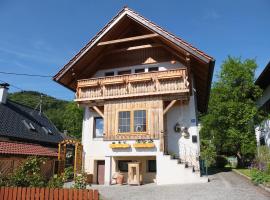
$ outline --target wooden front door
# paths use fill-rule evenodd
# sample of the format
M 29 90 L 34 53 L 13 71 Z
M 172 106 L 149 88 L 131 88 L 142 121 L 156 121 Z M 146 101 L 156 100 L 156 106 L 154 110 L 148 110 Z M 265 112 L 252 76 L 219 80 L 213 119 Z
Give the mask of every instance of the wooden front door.
M 97 161 L 97 184 L 104 184 L 105 168 L 105 161 L 103 160 L 101 161 Z

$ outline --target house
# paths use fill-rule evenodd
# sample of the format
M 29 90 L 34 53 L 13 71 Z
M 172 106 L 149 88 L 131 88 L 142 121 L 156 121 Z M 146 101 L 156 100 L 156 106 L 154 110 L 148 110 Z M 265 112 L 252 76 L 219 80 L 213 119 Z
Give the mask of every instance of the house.
M 4 83 L 0 85 L 0 172 L 5 175 L 9 174 L 22 162 L 29 156 L 38 156 L 47 158 L 46 164 L 41 168 L 43 175 L 48 178 L 51 176 L 54 171 L 54 165 L 58 155 L 57 152 L 58 142 L 62 141 L 63 137 L 62 135 L 48 118 L 42 113 L 34 109 L 7 99 L 9 84 Z
M 259 87 L 263 90 L 263 94 L 261 98 L 257 101 L 258 106 L 262 109 L 267 113 L 270 113 L 270 67 L 270 62 L 269 62 L 263 71 L 259 76 L 255 82 L 256 85 L 261 86 Z M 255 129 L 257 141 L 258 145 L 268 145 L 266 146 L 270 147 L 270 120 L 265 120 L 260 126 Z
M 214 65 L 214 59 L 185 41 L 172 34 L 130 9 L 125 7 L 73 58 L 54 76 L 54 80 L 76 93 L 75 101 L 84 108 L 82 140 L 84 151 L 83 165 L 86 172 L 92 174 L 94 183 L 103 184 L 110 184 L 116 182 L 113 180 L 118 172 L 124 174 L 124 180 L 130 182 L 132 174 L 140 172 L 140 181 L 144 183 L 156 182 L 157 184 L 194 183 L 206 181 L 200 176 L 199 159 L 200 152 L 199 145 L 198 122 L 198 112 L 203 113 L 207 111 L 207 107 Z M 134 163 L 139 163 L 138 167 L 128 168 Z

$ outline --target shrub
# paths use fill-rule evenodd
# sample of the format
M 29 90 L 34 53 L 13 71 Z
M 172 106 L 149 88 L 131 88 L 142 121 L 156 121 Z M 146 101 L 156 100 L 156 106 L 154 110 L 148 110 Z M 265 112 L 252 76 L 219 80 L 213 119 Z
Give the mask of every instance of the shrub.
M 8 186 L 9 184 L 9 179 L 5 176 L 1 174 L 1 171 L 0 174 L 0 187 L 3 186 Z
M 40 187 L 45 186 L 45 181 L 40 172 L 40 166 L 44 161 L 45 163 L 45 159 L 36 157 L 30 157 L 20 166 L 11 176 L 10 181 L 10 185 L 12 186 L 31 187 Z
M 64 172 L 66 180 L 70 180 L 73 179 L 74 173 L 73 169 L 74 171 L 73 167 L 69 167 L 65 168 L 65 171 Z
M 87 182 L 86 184 L 86 182 L 87 178 L 85 173 L 81 173 L 83 174 L 77 174 L 75 177 L 75 181 L 74 188 L 79 189 L 86 189 Z
M 256 159 L 255 157 L 256 164 L 259 169 L 264 171 L 268 171 L 268 166 L 270 162 L 270 151 L 269 147 L 265 146 L 259 146 L 257 150 Z
M 252 169 L 251 172 L 251 179 L 256 185 L 265 183 L 270 182 L 270 175 L 267 174 L 261 171 L 256 169 Z
M 206 140 L 202 140 L 201 143 L 201 159 L 205 161 L 205 166 L 208 167 L 212 166 L 216 161 L 215 159 L 216 155 L 215 146 L 210 142 L 212 141 Z
M 49 181 L 47 185 L 47 187 L 52 188 L 62 188 L 65 182 L 65 178 L 64 175 L 59 176 L 57 175 L 56 175 L 52 177 Z

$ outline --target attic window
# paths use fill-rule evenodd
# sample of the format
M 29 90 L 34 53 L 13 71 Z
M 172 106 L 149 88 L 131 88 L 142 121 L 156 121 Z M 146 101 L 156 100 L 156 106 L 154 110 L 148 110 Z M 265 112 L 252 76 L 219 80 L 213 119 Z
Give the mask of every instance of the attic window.
M 25 126 L 28 130 L 36 131 L 36 129 L 31 122 L 29 123 L 25 121 L 27 120 L 24 120 L 22 121 Z
M 52 131 L 48 128 L 46 127 L 42 127 L 43 131 L 47 134 L 53 135 Z

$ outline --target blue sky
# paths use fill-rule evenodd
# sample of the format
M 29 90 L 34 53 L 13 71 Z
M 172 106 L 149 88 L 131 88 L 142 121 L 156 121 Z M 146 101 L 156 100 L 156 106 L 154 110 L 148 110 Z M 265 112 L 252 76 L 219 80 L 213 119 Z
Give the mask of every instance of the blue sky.
M 48 0 L 44 1 L 34 0 L 0 0 L 0 71 L 48 75 L 54 75 L 65 64 L 125 5 L 133 9 L 142 15 L 212 56 L 216 59 L 215 74 L 219 71 L 222 61 L 229 55 L 245 58 L 256 58 L 259 67 L 256 73 L 257 76 L 270 60 L 270 0 L 227 0 L 219 1 L 215 0 L 163 1 L 138 0 L 130 1 L 102 0 L 94 1 Z M 58 98 L 72 100 L 74 95 L 72 92 L 48 78 L 38 78 L 6 75 L 0 74 L 0 80 L 8 82 L 25 90 L 36 90 Z M 19 90 L 11 87 L 12 92 Z

